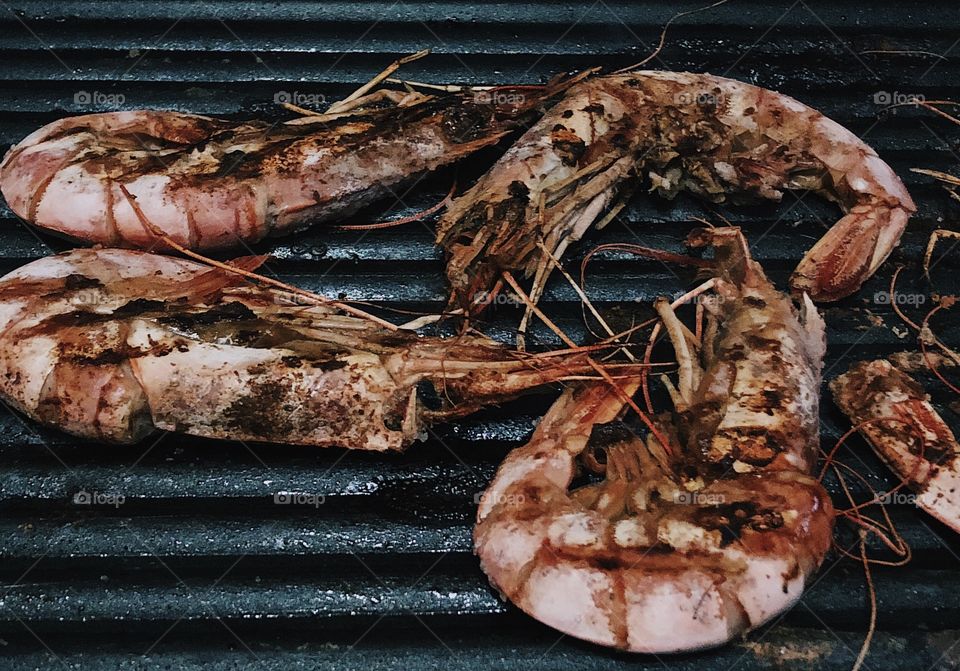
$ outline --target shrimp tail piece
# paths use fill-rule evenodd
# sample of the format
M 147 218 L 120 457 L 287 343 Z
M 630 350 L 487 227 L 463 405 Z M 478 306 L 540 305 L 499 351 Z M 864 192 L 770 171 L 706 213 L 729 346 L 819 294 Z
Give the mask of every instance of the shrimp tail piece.
M 916 505 L 954 530 L 960 533 L 960 443 L 930 401 L 929 397 L 914 379 L 885 360 L 859 361 L 845 373 L 832 380 L 829 386 L 837 405 L 866 439 L 880 458 L 917 494 Z
M 896 246 L 914 209 L 913 202 L 903 190 L 904 198 L 893 205 L 875 201 L 858 205 L 842 218 L 806 253 L 790 278 L 790 285 L 796 295 L 806 293 L 821 302 L 833 301 L 853 294 L 874 274 Z M 891 178 L 903 189 L 896 177 L 891 174 Z

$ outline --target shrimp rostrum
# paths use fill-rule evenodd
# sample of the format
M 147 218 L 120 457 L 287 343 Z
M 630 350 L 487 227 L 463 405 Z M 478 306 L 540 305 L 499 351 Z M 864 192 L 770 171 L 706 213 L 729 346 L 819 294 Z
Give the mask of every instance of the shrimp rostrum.
M 516 96 L 483 94 L 472 89 L 428 95 L 383 89 L 351 101 L 336 113 L 305 116 L 285 123 L 239 122 L 167 111 L 124 111 L 69 117 L 44 126 L 10 149 L 0 166 L 0 189 L 13 211 L 28 222 L 86 242 L 118 247 L 150 248 L 158 243 L 153 231 L 146 230 L 119 189 L 122 185 L 133 195 L 152 224 L 180 245 L 195 250 L 226 247 L 255 242 L 269 235 L 289 233 L 310 224 L 335 220 L 389 194 L 406 182 L 496 143 L 566 84 L 557 82 Z
M 779 200 L 787 189 L 809 189 L 839 204 L 845 215 L 809 250 L 790 279 L 797 296 L 805 291 L 816 301 L 832 301 L 853 293 L 873 274 L 896 245 L 915 206 L 900 179 L 877 154 L 850 131 L 790 97 L 730 79 L 689 73 L 641 71 L 595 77 L 577 84 L 504 154 L 497 164 L 447 210 L 438 226 L 438 241 L 449 253 L 448 277 L 456 301 L 466 308 L 494 287 L 504 269 L 535 277 L 531 297 L 537 300 L 552 266 L 544 249 L 557 258 L 593 225 L 604 225 L 621 200 L 640 184 L 667 198 L 685 191 L 714 202 L 757 198 Z
M 521 394 L 525 390 L 593 370 L 578 350 L 522 356 L 481 336 L 421 337 L 412 331 L 393 330 L 362 315 L 346 314 L 336 305 L 306 303 L 300 295 L 249 284 L 233 271 L 181 259 L 130 250 L 78 250 L 32 262 L 0 279 L 0 397 L 31 418 L 75 435 L 116 443 L 132 443 L 160 428 L 204 437 L 376 450 L 401 449 L 424 435 L 429 423 L 453 418 Z M 263 261 L 261 256 L 236 260 L 236 267 L 248 270 Z
M 742 237 L 736 229 L 717 229 L 704 237 L 716 246 L 721 269 L 715 283 L 718 299 L 701 344 L 679 321 L 665 300 L 657 306 L 680 362 L 679 385 L 670 387 L 676 406 L 673 420 L 658 418 L 660 438 L 652 430 L 644 440 L 621 418 L 626 395 L 635 392 L 640 382 L 621 383 L 619 390 L 600 382 L 566 390 L 538 426 L 530 442 L 507 456 L 480 502 L 474 544 L 484 570 L 497 589 L 525 612 L 564 633 L 600 644 L 638 652 L 679 652 L 719 645 L 770 620 L 794 604 L 830 548 L 834 514 L 828 495 L 811 473 L 819 445 L 817 408 L 824 341 L 822 320 L 808 299 L 801 313 L 769 284 L 758 265 L 748 259 Z M 605 461 L 603 480 L 570 490 L 580 454 L 592 454 L 595 465 Z

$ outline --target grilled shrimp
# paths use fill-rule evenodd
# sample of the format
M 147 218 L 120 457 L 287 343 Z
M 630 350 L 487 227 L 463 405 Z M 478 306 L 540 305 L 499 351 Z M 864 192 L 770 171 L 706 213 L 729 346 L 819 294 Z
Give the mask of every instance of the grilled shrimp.
M 960 533 L 960 445 L 953 433 L 933 406 L 922 388 L 914 379 L 885 360 L 860 361 L 830 383 L 834 401 L 860 431 L 883 461 L 918 494 L 915 501 L 917 506 Z
M 757 264 L 746 257 L 746 246 L 737 229 L 718 229 L 698 239 L 715 245 L 722 270 L 715 284 L 719 297 L 700 350 L 665 301 L 657 305 L 680 362 L 679 388 L 669 387 L 676 404 L 675 422 L 659 419 L 669 450 L 652 434 L 644 441 L 617 418 L 624 407 L 623 394 L 635 392 L 639 382 L 626 383 L 619 393 L 599 383 L 565 391 L 538 426 L 530 442 L 507 456 L 480 502 L 474 545 L 483 569 L 498 590 L 531 616 L 574 637 L 635 652 L 678 652 L 718 645 L 767 621 L 793 605 L 830 547 L 834 514 L 827 493 L 811 474 L 819 441 L 817 412 L 825 326 L 809 299 L 799 315 L 788 298 L 773 288 Z M 578 454 L 600 448 L 606 452 L 604 480 L 569 491 Z
M 34 261 L 0 279 L 0 397 L 31 418 L 79 436 L 120 443 L 133 443 L 158 428 L 206 437 L 378 450 L 401 449 L 423 434 L 429 423 L 459 416 L 569 375 L 591 371 L 582 353 L 522 356 L 479 336 L 445 339 L 392 330 L 361 317 L 339 314 L 334 306 L 305 305 L 296 295 L 242 283 L 236 274 L 182 259 L 129 250 L 79 250 Z
M 473 187 L 458 198 L 439 221 L 437 240 L 449 252 L 448 277 L 455 301 L 465 308 L 493 287 L 503 269 L 535 276 L 531 298 L 539 298 L 551 266 L 540 243 L 556 258 L 594 224 L 603 225 L 612 203 L 644 179 L 651 190 L 670 199 L 683 190 L 714 202 L 755 197 L 779 201 L 785 189 L 810 189 L 839 204 L 846 214 L 808 251 L 790 280 L 797 295 L 807 293 L 816 301 L 831 301 L 852 294 L 871 276 L 895 247 L 915 206 L 901 181 L 875 151 L 842 126 L 787 96 L 729 79 L 699 74 L 646 71 L 595 77 L 572 87 Z
M 134 196 L 149 220 L 178 244 L 197 250 L 253 243 L 268 235 L 289 233 L 310 224 L 338 219 L 381 197 L 411 178 L 458 160 L 497 141 L 563 85 L 559 84 L 519 95 L 481 95 L 470 90 L 433 96 L 381 91 L 353 101 L 350 113 L 304 117 L 276 125 L 260 121 L 237 122 L 175 112 L 147 111 L 110 112 L 61 119 L 34 132 L 10 150 L 0 165 L 0 189 L 13 211 L 27 221 L 86 242 L 119 247 L 149 248 L 157 242 L 152 232 L 145 229 L 120 191 L 121 183 Z

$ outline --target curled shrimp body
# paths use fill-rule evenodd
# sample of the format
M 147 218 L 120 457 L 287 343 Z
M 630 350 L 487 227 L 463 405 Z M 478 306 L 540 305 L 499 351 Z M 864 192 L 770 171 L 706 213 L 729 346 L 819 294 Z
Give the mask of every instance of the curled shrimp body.
M 35 261 L 0 279 L 0 397 L 33 419 L 79 436 L 119 443 L 133 443 L 160 429 L 204 437 L 376 450 L 401 449 L 423 436 L 429 423 L 457 417 L 562 378 L 591 371 L 581 353 L 521 356 L 481 336 L 421 337 L 412 331 L 392 330 L 362 317 L 342 314 L 334 306 L 307 304 L 297 295 L 251 285 L 230 271 L 172 257 L 119 249 L 79 250 Z M 263 258 L 251 256 L 234 262 L 240 268 L 256 266 Z
M 10 149 L 0 166 L 0 189 L 14 212 L 31 223 L 86 242 L 119 247 L 150 248 L 158 243 L 152 231 L 146 230 L 119 189 L 123 184 L 152 223 L 179 245 L 196 250 L 234 246 L 257 241 L 268 235 L 288 233 L 313 223 L 338 219 L 380 198 L 411 179 L 458 160 L 498 141 L 554 90 L 548 87 L 525 93 L 520 103 L 467 91 L 431 96 L 382 91 L 354 100 L 350 112 L 311 116 L 277 124 L 260 121 L 237 122 L 175 112 L 145 111 L 114 112 L 66 118 L 39 129 Z
M 831 381 L 830 388 L 835 402 L 859 429 L 881 459 L 917 493 L 915 505 L 960 533 L 960 443 L 931 403 L 929 397 L 915 379 L 884 360 L 857 362 L 845 373 Z
M 793 605 L 832 544 L 833 510 L 827 493 L 811 474 L 818 442 L 817 411 L 824 325 L 809 300 L 802 315 L 768 283 L 758 266 L 744 256 L 745 246 L 736 229 L 720 229 L 709 234 L 724 268 L 716 282 L 720 297 L 702 345 L 696 345 L 666 303 L 658 306 L 680 361 L 680 384 L 671 390 L 677 407 L 674 422 L 660 421 L 671 446 L 668 452 L 651 434 L 644 442 L 619 417 L 624 406 L 623 394 L 637 390 L 636 380 L 619 391 L 597 384 L 567 390 L 538 426 L 530 442 L 507 456 L 480 502 L 474 543 L 484 571 L 503 595 L 536 619 L 578 638 L 635 652 L 680 652 L 718 645 L 766 622 Z M 579 454 L 600 449 L 606 453 L 604 480 L 569 491 Z
M 532 299 L 538 299 L 551 266 L 539 243 L 557 257 L 592 226 L 605 224 L 604 216 L 616 199 L 641 182 L 668 199 L 683 190 L 715 202 L 753 198 L 779 200 L 788 189 L 810 189 L 839 204 L 845 214 L 805 256 L 790 281 L 797 294 L 806 293 L 818 302 L 839 299 L 856 291 L 894 249 L 915 206 L 900 180 L 878 154 L 848 130 L 814 110 L 785 95 L 729 79 L 700 74 L 644 71 L 596 77 L 577 84 L 510 148 L 500 161 L 444 214 L 438 228 L 438 242 L 449 251 L 448 278 L 456 300 L 466 306 L 495 283 L 502 269 L 534 276 Z

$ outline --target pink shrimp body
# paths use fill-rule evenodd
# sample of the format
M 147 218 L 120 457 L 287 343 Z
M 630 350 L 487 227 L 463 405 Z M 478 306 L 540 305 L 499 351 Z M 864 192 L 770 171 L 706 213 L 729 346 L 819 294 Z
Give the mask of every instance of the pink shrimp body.
M 362 317 L 341 314 L 334 306 L 307 304 L 296 294 L 249 285 L 236 274 L 182 259 L 123 249 L 78 250 L 34 261 L 0 279 L 0 397 L 34 419 L 79 436 L 119 443 L 133 443 L 159 428 L 204 437 L 377 450 L 402 449 L 423 435 L 429 423 L 460 416 L 568 376 L 590 372 L 583 354 L 521 355 L 482 337 L 436 338 L 402 330 L 392 331 Z M 249 258 L 234 262 L 249 269 Z
M 793 605 L 830 548 L 834 513 L 827 493 L 811 474 L 818 444 L 818 401 L 824 325 L 809 300 L 802 315 L 770 285 L 757 265 L 744 256 L 745 244 L 736 229 L 717 229 L 705 238 L 716 246 L 723 269 L 716 283 L 720 297 L 702 345 L 695 347 L 667 307 L 659 306 L 681 365 L 679 388 L 670 387 L 676 404 L 676 423 L 661 421 L 661 430 L 672 445 L 669 454 L 651 434 L 645 442 L 618 418 L 625 405 L 621 393 L 633 394 L 639 383 L 627 383 L 619 394 L 603 383 L 567 390 L 539 424 L 530 442 L 507 456 L 480 502 L 474 544 L 485 574 L 504 596 L 536 619 L 578 638 L 635 652 L 681 652 L 718 645 L 764 623 Z M 605 452 L 605 479 L 568 492 L 580 453 L 600 448 Z
M 308 224 L 338 219 L 368 204 L 415 177 L 451 163 L 497 141 L 555 89 L 549 87 L 524 95 L 522 103 L 501 104 L 471 92 L 400 98 L 396 105 L 382 106 L 383 95 L 369 94 L 375 104 L 363 109 L 364 98 L 353 101 L 354 112 L 304 117 L 283 123 L 238 122 L 173 112 L 149 111 L 112 112 L 60 119 L 36 131 L 10 149 L 0 166 L 0 189 L 13 211 L 27 221 L 80 240 L 110 246 L 153 248 L 158 244 L 153 232 L 146 230 L 119 188 L 124 184 L 154 226 L 182 246 L 200 250 L 253 243 L 268 235 L 289 233 Z
M 538 299 L 551 266 L 538 241 L 556 257 L 599 221 L 612 204 L 641 182 L 667 198 L 684 190 L 714 202 L 752 198 L 779 200 L 787 189 L 810 189 L 839 204 L 845 214 L 805 256 L 790 280 L 797 295 L 806 292 L 816 301 L 836 300 L 854 292 L 873 274 L 896 245 L 915 206 L 899 178 L 870 147 L 845 128 L 792 98 L 738 81 L 702 74 L 642 71 L 591 78 L 571 88 L 472 188 L 456 200 L 438 224 L 438 243 L 449 251 L 448 279 L 459 304 L 469 306 L 479 292 L 488 291 L 504 270 L 535 276 L 532 297 Z

